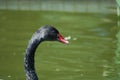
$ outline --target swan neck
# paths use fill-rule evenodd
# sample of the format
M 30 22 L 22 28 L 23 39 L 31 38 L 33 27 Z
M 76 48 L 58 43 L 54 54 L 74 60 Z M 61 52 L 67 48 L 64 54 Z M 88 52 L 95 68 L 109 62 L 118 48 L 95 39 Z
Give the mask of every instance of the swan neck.
M 26 80 L 38 80 L 38 78 L 35 70 L 34 61 L 35 52 L 38 46 L 42 41 L 41 39 L 37 40 L 39 39 L 34 39 L 32 38 L 29 42 L 28 46 L 27 47 L 25 56 L 24 61 L 24 66 L 26 74 Z

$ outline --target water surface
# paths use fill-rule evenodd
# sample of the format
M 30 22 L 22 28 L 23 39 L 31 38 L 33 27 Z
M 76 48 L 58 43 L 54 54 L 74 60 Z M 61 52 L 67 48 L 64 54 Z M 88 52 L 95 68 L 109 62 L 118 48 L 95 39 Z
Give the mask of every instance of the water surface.
M 116 38 L 115 36 L 117 31 L 116 26 L 116 16 L 113 14 L 108 14 L 76 13 L 52 12 L 29 11 L 9 11 L 1 10 L 0 13 L 0 46 L 0 80 L 25 80 L 25 76 L 23 64 L 23 60 L 25 52 L 25 50 L 29 40 L 34 32 L 41 26 L 47 24 L 49 24 L 55 26 L 65 37 L 67 36 L 71 37 L 69 45 L 65 45 L 58 42 L 45 42 L 41 44 L 38 48 L 36 52 L 35 62 L 36 68 L 38 75 L 41 80 L 118 80 L 118 78 L 115 64 L 114 60 L 115 56 L 116 44 Z

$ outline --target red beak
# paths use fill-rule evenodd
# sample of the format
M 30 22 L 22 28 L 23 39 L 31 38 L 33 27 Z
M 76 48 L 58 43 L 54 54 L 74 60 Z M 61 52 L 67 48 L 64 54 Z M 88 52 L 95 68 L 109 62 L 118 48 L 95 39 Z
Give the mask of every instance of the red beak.
M 58 34 L 58 40 L 63 43 L 65 44 L 69 44 L 69 41 L 65 40 L 64 37 L 60 34 Z

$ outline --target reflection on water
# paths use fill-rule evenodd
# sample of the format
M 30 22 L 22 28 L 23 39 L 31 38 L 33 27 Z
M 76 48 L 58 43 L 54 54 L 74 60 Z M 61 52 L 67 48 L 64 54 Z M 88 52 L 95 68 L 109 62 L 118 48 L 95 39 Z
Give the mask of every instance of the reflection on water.
M 116 47 L 117 45 L 115 53 L 115 57 L 114 60 L 115 58 L 116 70 L 116 74 L 119 79 L 120 77 L 120 31 L 119 29 L 116 35 L 117 39 L 117 43 Z M 120 21 L 120 17 L 118 17 L 118 22 L 117 20 L 118 24 L 117 27 L 118 25 L 118 30 L 120 27 L 120 23 L 119 25 Z
M 107 15 L 103 17 L 98 16 L 103 14 L 88 14 L 70 13 L 44 12 L 36 12 L 8 11 L 2 11 L 1 10 L 0 15 L 5 17 L 0 18 L 1 27 L 0 32 L 0 37 L 1 35 L 0 42 L 0 80 L 24 80 L 25 78 L 23 64 L 23 59 L 24 53 L 27 43 L 30 38 L 32 34 L 39 26 L 40 25 L 47 24 L 51 24 L 57 26 L 57 27 L 63 35 L 67 36 L 66 39 L 67 37 L 70 41 L 70 45 L 66 45 L 56 42 L 46 42 L 41 44 L 37 50 L 36 55 L 36 68 L 38 75 L 39 76 L 41 80 L 118 80 L 120 76 L 117 76 L 117 73 L 119 73 L 116 69 L 116 65 L 114 61 L 115 55 L 115 49 L 116 43 L 115 45 L 116 37 L 115 39 L 116 31 L 116 26 L 115 15 Z M 53 17 L 48 17 L 51 16 L 51 13 Z

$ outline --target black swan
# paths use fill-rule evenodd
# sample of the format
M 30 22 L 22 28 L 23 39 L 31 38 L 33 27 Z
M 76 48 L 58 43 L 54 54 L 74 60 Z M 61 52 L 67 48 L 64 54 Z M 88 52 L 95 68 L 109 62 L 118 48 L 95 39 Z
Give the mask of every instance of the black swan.
M 63 38 L 57 29 L 56 29 L 52 26 L 47 25 L 45 26 L 44 26 L 40 28 L 35 32 L 30 40 L 26 50 L 26 53 L 24 59 L 24 65 L 26 76 L 26 80 L 38 80 L 38 78 L 35 70 L 34 61 L 34 57 L 36 49 L 41 42 L 44 41 L 58 41 L 63 43 L 68 44 L 69 42 Z

